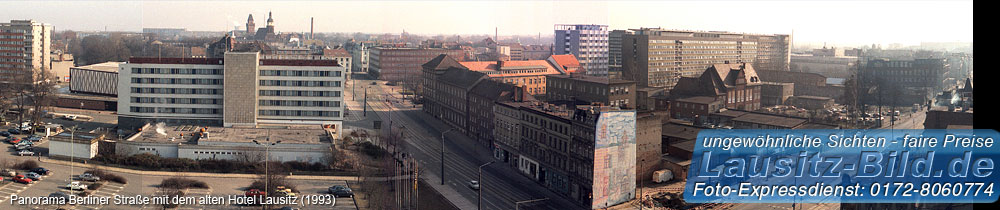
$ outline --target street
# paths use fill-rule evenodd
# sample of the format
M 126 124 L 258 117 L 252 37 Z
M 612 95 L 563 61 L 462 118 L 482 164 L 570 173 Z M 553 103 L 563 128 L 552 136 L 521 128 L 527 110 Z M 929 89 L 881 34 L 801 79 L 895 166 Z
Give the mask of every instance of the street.
M 368 118 L 344 123 L 349 126 L 365 128 L 372 128 L 371 117 L 377 117 L 382 120 L 383 129 L 388 129 L 389 125 L 394 129 L 404 129 L 404 137 L 406 144 L 406 152 L 416 158 L 424 172 L 427 181 L 432 184 L 440 184 L 440 150 L 441 132 L 450 129 L 448 125 L 420 110 L 420 106 L 415 106 L 401 99 L 402 95 L 397 94 L 400 87 L 386 86 L 382 81 L 355 79 L 357 96 L 349 105 L 351 119 L 362 115 L 365 87 L 372 86 L 368 90 Z M 518 173 L 506 163 L 498 162 L 483 167 L 483 180 L 480 185 L 483 192 L 483 209 L 515 209 L 515 202 L 543 198 L 550 198 L 548 200 L 519 205 L 520 209 L 577 209 L 584 208 L 543 187 L 525 176 Z M 488 148 L 476 146 L 472 139 L 457 132 L 447 132 L 445 142 L 445 183 L 474 206 L 478 200 L 478 192 L 468 187 L 468 182 L 478 179 L 478 166 L 493 159 Z M 345 95 L 345 100 L 352 100 L 350 87 Z M 379 85 L 370 85 L 374 81 Z M 441 193 L 452 200 L 446 193 Z

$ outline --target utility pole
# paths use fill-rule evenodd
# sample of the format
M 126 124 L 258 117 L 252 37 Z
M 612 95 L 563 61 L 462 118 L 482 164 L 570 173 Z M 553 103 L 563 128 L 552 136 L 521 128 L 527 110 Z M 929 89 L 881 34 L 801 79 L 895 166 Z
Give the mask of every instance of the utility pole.
M 444 144 L 445 134 L 454 130 L 454 128 L 453 128 L 441 133 L 441 139 L 440 155 L 441 171 L 441 185 L 445 184 L 444 179 L 445 181 L 444 174 L 444 169 L 445 171 L 444 163 L 445 159 L 444 158 Z
M 479 172 L 478 183 L 480 187 L 478 191 L 478 209 L 481 210 L 482 208 L 482 194 L 485 189 L 484 186 L 485 186 L 482 180 L 482 168 L 486 166 L 495 162 L 495 160 L 494 160 L 479 166 Z

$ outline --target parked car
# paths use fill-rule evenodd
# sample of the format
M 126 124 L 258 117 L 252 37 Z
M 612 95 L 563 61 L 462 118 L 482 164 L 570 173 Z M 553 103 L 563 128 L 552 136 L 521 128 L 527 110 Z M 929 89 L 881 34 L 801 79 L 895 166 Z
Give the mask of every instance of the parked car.
M 25 138 L 26 139 L 29 141 L 36 142 L 41 140 L 42 138 L 42 136 L 34 134 L 31 135 Z
M 11 138 L 8 138 L 7 142 L 11 144 L 17 144 L 21 142 L 21 139 L 19 138 L 13 137 L 9 137 Z
M 22 130 L 14 128 L 10 128 L 12 129 L 8 129 L 7 132 L 9 132 L 11 134 L 22 134 Z
M 31 145 L 16 145 L 12 147 L 15 147 L 15 150 L 29 150 L 33 148 Z
M 245 196 L 262 196 L 266 195 L 266 192 L 262 191 L 258 189 L 250 189 L 245 192 Z
M 22 139 L 16 143 L 15 142 L 15 146 L 26 145 L 33 146 L 34 143 L 30 141 L 23 139 Z
M 17 172 L 12 169 L 2 169 L 4 170 L 0 170 L 0 175 L 13 177 L 17 175 L 16 173 Z
M 0 136 L 7 137 L 11 136 L 11 133 L 7 131 L 0 131 Z
M 57 191 L 59 192 L 55 192 L 48 195 L 48 197 L 59 198 L 64 198 L 62 199 L 66 200 L 70 199 L 70 196 L 67 194 L 61 191 Z
M 30 172 L 24 175 L 25 178 L 28 178 L 34 181 L 37 181 L 41 179 L 41 175 L 37 173 L 33 172 Z
M 30 184 L 32 181 L 31 179 L 27 178 L 26 179 L 24 175 L 16 175 L 13 179 L 14 182 L 26 184 Z
M 351 189 L 345 186 L 341 185 L 336 185 L 329 188 L 328 189 L 329 193 L 330 193 L 337 197 L 349 197 L 353 196 L 353 193 Z
M 468 186 L 472 189 L 478 191 L 480 189 L 480 185 L 478 181 L 472 180 L 474 181 L 470 181 Z
M 33 151 L 27 150 L 19 150 L 18 153 L 19 156 L 33 156 L 35 153 Z
M 67 189 L 72 190 L 86 190 L 87 186 L 86 184 L 81 184 L 81 183 L 77 181 L 73 181 L 66 186 Z
M 34 172 L 43 175 L 48 175 L 50 172 L 50 170 L 40 167 L 38 168 L 37 168 L 30 170 L 30 172 Z
M 295 197 L 296 195 L 296 193 L 292 192 L 292 190 L 287 188 L 284 186 L 277 186 L 275 190 L 275 196 L 284 197 Z
M 87 181 L 95 182 L 100 181 L 100 177 L 94 175 L 90 173 L 85 173 L 79 176 L 79 178 L 80 180 Z

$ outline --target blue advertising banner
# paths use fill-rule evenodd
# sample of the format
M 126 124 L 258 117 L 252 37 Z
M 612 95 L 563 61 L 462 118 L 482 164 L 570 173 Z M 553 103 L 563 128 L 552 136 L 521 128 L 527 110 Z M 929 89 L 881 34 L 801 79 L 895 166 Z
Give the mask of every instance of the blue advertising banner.
M 996 175 L 994 161 L 1000 154 L 995 141 L 999 132 L 987 129 L 963 130 L 764 130 L 712 129 L 699 132 L 688 174 L 684 197 L 689 203 L 987 203 L 996 201 L 1000 194 L 993 192 L 1000 173 Z

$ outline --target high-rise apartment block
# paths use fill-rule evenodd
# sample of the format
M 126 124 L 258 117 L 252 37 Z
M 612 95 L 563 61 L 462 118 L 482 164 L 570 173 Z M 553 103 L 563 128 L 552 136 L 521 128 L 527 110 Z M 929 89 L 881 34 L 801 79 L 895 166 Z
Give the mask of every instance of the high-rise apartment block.
M 346 68 L 334 60 L 288 60 L 263 58 L 258 52 L 227 52 L 223 58 L 130 58 L 128 62 L 120 65 L 118 85 L 118 104 L 119 124 L 124 128 L 137 128 L 151 122 L 163 122 L 196 125 L 252 127 L 261 124 L 311 124 L 329 126 L 339 136 L 344 110 L 342 94 Z
M 0 81 L 11 81 L 20 79 L 19 76 L 32 75 L 33 71 L 38 71 L 44 69 L 49 69 L 51 60 L 50 50 L 50 44 L 52 25 L 37 22 L 33 20 L 11 20 L 10 23 L 0 23 Z M 29 68 L 32 72 L 27 71 Z
M 607 25 L 569 25 L 557 24 L 555 27 L 555 45 L 553 49 L 555 55 L 572 54 L 577 57 L 588 75 L 597 76 L 607 76 L 608 72 L 609 50 Z
M 787 71 L 790 54 L 789 46 L 791 38 L 787 35 L 762 35 L 722 32 L 711 32 L 668 30 L 657 28 L 643 28 L 639 29 L 630 29 L 632 33 L 623 35 L 622 44 L 622 78 L 637 81 L 639 86 L 660 87 L 672 88 L 682 76 L 696 77 L 707 68 L 715 64 L 740 63 L 752 63 L 757 69 Z

